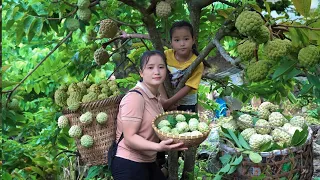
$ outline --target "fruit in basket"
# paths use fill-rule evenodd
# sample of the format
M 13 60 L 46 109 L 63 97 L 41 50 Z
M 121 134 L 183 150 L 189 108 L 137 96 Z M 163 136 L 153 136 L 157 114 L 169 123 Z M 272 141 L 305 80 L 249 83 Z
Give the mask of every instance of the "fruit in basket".
M 69 125 L 69 121 L 68 121 L 67 117 L 62 115 L 62 117 L 61 115 L 58 119 L 58 127 L 60 128 L 64 128 L 68 126 Z
M 198 130 L 203 133 L 208 131 L 209 130 L 209 126 L 204 122 L 199 122 L 198 126 Z
M 59 89 L 55 91 L 54 98 L 55 102 L 58 106 L 63 107 L 67 105 L 66 102 L 66 101 L 68 97 L 67 93 L 66 92 L 66 91 Z
M 99 112 L 101 113 L 98 113 L 96 117 L 96 121 L 100 124 L 105 124 L 107 122 L 108 118 L 108 117 L 107 113 L 103 112 Z
M 273 141 L 273 137 L 272 136 L 268 134 L 261 135 L 263 136 L 263 143 L 273 142 L 271 141 Z
M 274 141 L 280 145 L 281 144 L 283 145 L 284 143 L 288 145 L 290 145 L 291 139 L 291 135 L 289 133 L 282 129 L 277 128 L 275 129 L 271 132 L 271 136 L 273 137 Z
M 170 133 L 171 132 L 171 128 L 167 126 L 162 126 L 164 127 L 160 128 L 160 132 L 161 131 L 165 133 Z
M 89 92 L 89 93 L 83 96 L 82 101 L 84 103 L 88 103 L 89 102 L 98 100 L 98 94 L 93 92 Z
M 183 121 L 184 122 L 178 122 L 176 125 L 176 127 L 180 133 L 183 133 L 189 131 L 189 127 L 187 122 Z
M 254 134 L 250 137 L 249 141 L 249 145 L 252 149 L 256 150 L 259 150 L 260 146 L 264 144 L 264 136 L 260 134 Z
M 291 124 L 295 126 L 297 126 L 303 128 L 303 127 L 306 123 L 305 119 L 303 118 L 305 117 L 299 116 L 295 116 L 291 118 L 290 123 Z
M 178 135 L 181 136 L 183 137 L 184 136 L 192 136 L 191 132 L 185 132 Z
M 88 125 L 89 124 L 92 122 L 92 113 L 91 112 L 87 112 L 83 114 L 82 114 L 79 119 L 81 123 Z
M 80 140 L 81 145 L 87 148 L 92 147 L 92 146 L 94 142 L 93 138 L 89 135 L 83 135 Z
M 259 119 L 256 123 L 255 126 L 256 132 L 260 134 L 266 134 L 270 133 L 271 129 L 271 128 L 268 121 L 267 121 L 263 119 Z
M 160 129 L 165 126 L 171 127 L 170 126 L 170 122 L 167 120 L 161 120 L 158 124 L 158 128 Z
M 198 125 L 199 123 L 198 119 L 194 118 L 192 118 L 190 119 L 188 125 L 189 123 L 189 129 L 192 131 L 196 131 L 198 129 Z
M 71 101 L 69 105 L 67 101 L 68 107 L 68 109 L 72 111 L 75 111 L 79 109 L 80 107 L 80 102 L 78 101 Z
M 244 130 L 239 134 L 241 134 L 247 142 L 248 140 L 249 142 L 250 137 L 254 134 L 257 134 L 255 129 L 253 128 L 248 128 Z
M 268 120 L 269 116 L 271 113 L 272 112 L 276 111 L 279 107 L 270 102 L 263 102 L 263 104 L 262 102 L 258 108 L 258 114 L 259 118 L 263 119 Z
M 199 136 L 203 135 L 202 132 L 196 130 L 191 132 L 191 136 Z
M 81 136 L 82 132 L 82 131 L 81 127 L 77 125 L 73 125 L 73 127 L 72 125 L 68 132 L 70 137 L 72 137 L 77 138 Z
M 272 112 L 269 116 L 269 123 L 271 126 L 280 127 L 284 125 L 284 124 L 288 122 L 288 120 L 279 112 Z
M 175 118 L 177 122 L 181 122 L 186 121 L 186 117 L 182 114 L 178 114 L 178 116 L 177 114 Z
M 252 127 L 253 123 L 252 116 L 251 116 L 248 114 L 243 114 L 239 116 L 237 123 L 238 127 L 242 130 Z
M 172 130 L 171 128 L 171 134 L 175 135 L 179 135 L 180 132 L 179 131 L 177 128 L 173 128 Z
M 291 124 L 289 123 L 285 123 L 282 127 L 281 129 L 287 132 L 291 135 L 293 136 L 293 134 L 294 134 L 296 130 L 302 131 L 302 128 Z

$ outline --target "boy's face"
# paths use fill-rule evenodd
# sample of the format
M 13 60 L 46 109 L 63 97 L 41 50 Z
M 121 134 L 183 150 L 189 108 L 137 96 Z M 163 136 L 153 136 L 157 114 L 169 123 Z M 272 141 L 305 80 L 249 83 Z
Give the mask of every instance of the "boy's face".
M 150 86 L 158 86 L 163 83 L 164 79 L 165 80 L 167 69 L 166 71 L 166 66 L 161 56 L 157 55 L 153 55 L 149 57 L 149 60 L 142 71 L 140 71 L 140 75 L 143 79 L 143 82 Z
M 183 27 L 179 28 L 175 28 L 172 34 L 171 44 L 176 54 L 177 55 L 181 57 L 189 57 L 192 52 L 192 46 L 194 43 L 194 38 L 193 40 L 190 30 L 187 28 L 189 27 Z

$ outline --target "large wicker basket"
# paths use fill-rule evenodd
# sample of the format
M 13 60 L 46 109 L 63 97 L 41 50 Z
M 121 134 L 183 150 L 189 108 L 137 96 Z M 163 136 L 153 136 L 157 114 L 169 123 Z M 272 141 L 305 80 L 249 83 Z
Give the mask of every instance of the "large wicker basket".
M 110 147 L 115 139 L 116 125 L 116 118 L 118 113 L 120 101 L 124 95 L 120 95 L 102 100 L 86 103 L 82 103 L 80 107 L 77 111 L 64 110 L 63 113 L 68 119 L 71 126 L 74 125 L 79 125 L 82 129 L 82 135 L 86 134 L 92 136 L 94 140 L 94 145 L 89 148 L 82 147 L 80 143 L 80 138 L 76 139 L 76 143 L 78 151 L 79 151 L 82 162 L 89 166 L 107 164 L 107 157 L 108 151 Z M 104 112 L 108 114 L 108 120 L 106 124 L 100 125 L 94 120 L 90 125 L 84 125 L 79 121 L 80 115 L 90 110 L 94 118 L 100 112 Z
M 181 136 L 168 133 L 165 133 L 161 131 L 157 128 L 158 123 L 162 120 L 167 119 L 168 114 L 169 115 L 186 114 L 192 115 L 196 115 L 197 114 L 192 112 L 186 111 L 171 111 L 169 112 L 165 112 L 156 116 L 152 123 L 152 126 L 155 132 L 161 141 L 162 140 L 173 139 L 174 143 L 183 142 L 186 147 L 198 146 L 200 144 L 207 138 L 210 132 L 210 128 L 207 132 L 202 133 L 202 135 L 192 136 Z M 203 121 L 203 118 L 202 120 L 200 116 L 200 121 Z
M 312 131 L 310 127 L 308 137 L 304 145 L 297 147 L 292 147 L 281 150 L 276 150 L 269 152 L 261 152 L 260 154 L 262 157 L 262 162 L 257 164 L 253 162 L 248 158 L 244 158 L 240 165 L 238 167 L 237 171 L 235 171 L 229 179 L 244 180 L 251 179 L 260 175 L 263 174 L 265 175 L 265 180 L 278 179 L 285 179 L 289 180 L 293 179 L 308 180 L 312 180 L 313 170 L 313 160 Z M 230 147 L 225 144 L 220 144 L 220 147 L 222 155 L 226 153 L 229 154 L 234 154 L 236 153 L 235 149 Z

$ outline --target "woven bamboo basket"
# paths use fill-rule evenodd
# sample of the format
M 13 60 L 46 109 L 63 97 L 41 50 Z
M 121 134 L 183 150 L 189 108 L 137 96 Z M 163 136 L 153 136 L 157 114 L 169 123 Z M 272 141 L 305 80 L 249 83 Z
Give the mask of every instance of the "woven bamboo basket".
M 80 158 L 82 162 L 89 166 L 107 164 L 107 157 L 108 151 L 110 147 L 115 139 L 116 131 L 116 118 L 118 113 L 120 101 L 124 95 L 120 95 L 102 100 L 86 103 L 82 103 L 80 107 L 77 111 L 71 111 L 66 109 L 62 112 L 68 119 L 71 126 L 74 125 L 79 125 L 82 130 L 82 135 L 86 134 L 92 136 L 94 140 L 94 143 L 92 147 L 88 148 L 81 146 L 80 142 L 80 138 L 77 138 L 76 141 L 77 148 L 80 154 Z M 88 125 L 84 125 L 79 121 L 80 115 L 88 111 L 91 111 L 94 119 L 99 112 L 104 112 L 108 114 L 108 118 L 107 123 L 101 125 L 97 123 L 95 119 Z
M 312 180 L 313 170 L 313 150 L 312 131 L 310 127 L 308 137 L 306 143 L 298 147 L 292 147 L 286 148 L 282 150 L 276 150 L 269 152 L 261 152 L 260 154 L 262 157 L 262 163 L 255 163 L 251 161 L 248 157 L 244 158 L 240 165 L 238 166 L 237 171 L 228 178 L 238 180 L 244 180 L 251 179 L 260 175 L 264 173 L 265 177 L 264 180 L 279 179 L 284 179 L 289 180 L 293 179 L 308 180 Z M 225 144 L 220 144 L 220 147 L 222 155 L 226 153 L 229 154 L 234 154 L 236 153 L 235 149 L 230 147 Z
M 190 147 L 197 146 L 203 142 L 208 136 L 210 132 L 210 128 L 207 132 L 202 133 L 202 135 L 192 136 L 181 136 L 168 133 L 165 133 L 161 131 L 157 128 L 158 123 L 162 120 L 167 119 L 168 114 L 169 115 L 186 114 L 192 115 L 196 115 L 197 114 L 192 112 L 186 111 L 171 111 L 169 112 L 165 112 L 156 116 L 152 123 L 152 126 L 155 132 L 161 141 L 162 140 L 173 139 L 173 141 L 174 143 L 183 142 L 186 147 Z M 199 118 L 199 122 L 205 120 L 200 117 Z

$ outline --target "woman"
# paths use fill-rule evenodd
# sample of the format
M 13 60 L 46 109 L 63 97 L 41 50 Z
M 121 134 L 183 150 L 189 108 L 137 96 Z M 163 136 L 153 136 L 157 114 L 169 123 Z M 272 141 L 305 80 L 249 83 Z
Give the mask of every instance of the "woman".
M 171 139 L 159 142 L 159 140 L 152 127 L 152 120 L 159 114 L 164 111 L 160 102 L 160 94 L 158 91 L 159 87 L 163 82 L 165 80 L 167 71 L 165 58 L 164 54 L 159 51 L 147 51 L 142 56 L 140 63 L 140 72 L 141 80 L 137 84 L 122 100 L 119 107 L 119 112 L 117 118 L 117 133 L 116 138 L 119 142 L 116 156 L 112 162 L 111 169 L 113 178 L 116 180 L 164 180 L 166 179 L 155 162 L 157 152 L 161 151 L 180 150 L 186 150 L 187 148 L 183 147 L 183 143 L 172 144 L 173 140 Z

